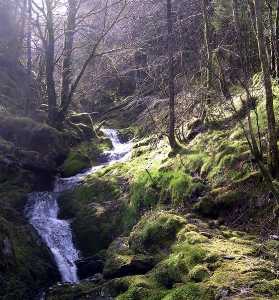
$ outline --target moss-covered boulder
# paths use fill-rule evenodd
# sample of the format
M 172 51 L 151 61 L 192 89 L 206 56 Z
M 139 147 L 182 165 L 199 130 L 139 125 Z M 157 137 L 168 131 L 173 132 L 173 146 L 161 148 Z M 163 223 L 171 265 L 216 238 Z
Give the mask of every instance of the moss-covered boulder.
M 106 260 L 103 272 L 105 277 L 108 278 L 122 277 L 130 275 L 142 274 L 146 273 L 153 268 L 156 263 L 156 259 L 152 256 L 144 255 L 135 255 L 129 247 L 128 242 L 128 238 L 118 238 L 111 244 L 107 251 L 106 256 Z
M 186 220 L 178 215 L 162 211 L 162 212 L 153 213 L 145 215 L 133 229 L 130 235 L 129 240 L 129 244 L 132 250 L 136 253 L 146 253 L 162 251 L 167 250 L 175 240 L 177 232 L 186 224 Z
M 39 123 L 29 118 L 1 115 L 0 122 L 0 162 L 16 166 L 33 171 L 49 173 L 55 173 L 59 164 L 61 164 L 65 158 L 69 147 L 68 140 L 63 133 L 59 132 L 55 129 L 45 124 Z
M 194 211 L 199 213 L 202 215 L 209 217 L 217 217 L 225 214 L 239 204 L 244 205 L 250 201 L 251 201 L 250 195 L 244 191 L 238 190 L 229 190 L 225 188 L 220 188 L 213 191 L 205 196 L 201 197 L 198 202 L 194 206 Z
M 112 147 L 111 141 L 109 139 L 96 137 L 89 140 L 91 141 L 84 142 L 72 148 L 69 153 L 65 161 L 61 167 L 61 172 L 63 177 L 69 177 L 77 174 L 99 163 L 100 164 L 104 155 L 104 151 L 110 150 Z
M 204 280 L 210 276 L 210 273 L 207 267 L 203 265 L 197 265 L 190 271 L 189 276 L 190 280 L 192 280 L 196 282 L 200 282 Z
M 101 250 L 106 249 L 110 244 L 122 231 L 122 223 L 123 201 L 120 187 L 116 178 L 110 177 L 105 175 L 100 177 L 94 176 L 87 179 L 86 183 L 78 187 L 74 190 L 63 194 L 59 201 L 60 205 L 60 217 L 64 219 L 73 218 L 72 225 L 75 241 L 79 250 L 80 250 L 85 257 L 89 257 L 95 254 Z

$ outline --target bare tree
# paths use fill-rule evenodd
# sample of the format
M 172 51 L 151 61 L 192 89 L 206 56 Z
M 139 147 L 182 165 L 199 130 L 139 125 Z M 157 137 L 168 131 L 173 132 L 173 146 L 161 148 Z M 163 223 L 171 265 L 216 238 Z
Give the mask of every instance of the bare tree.
M 66 116 L 80 82 L 89 64 L 93 62 L 96 57 L 100 57 L 102 53 L 98 52 L 102 42 L 121 17 L 126 7 L 126 0 L 114 1 L 106 0 L 104 4 L 100 8 L 92 3 L 92 8 L 88 10 L 81 10 L 82 1 L 78 0 L 68 0 L 65 29 L 63 30 L 54 13 L 60 1 L 48 0 L 43 0 L 40 7 L 34 0 L 33 3 L 37 10 L 39 15 L 37 26 L 40 38 L 42 42 L 43 51 L 45 54 L 45 62 L 46 84 L 48 108 L 48 120 L 50 124 L 56 127 L 61 127 Z M 91 47 L 90 52 L 81 64 L 75 68 L 72 63 L 73 59 L 73 52 L 78 49 L 87 47 L 87 43 L 81 43 L 81 45 L 75 46 L 75 38 L 79 29 L 85 27 L 85 21 L 98 15 L 103 17 L 104 21 L 102 31 L 98 32 L 93 43 L 90 43 Z M 60 63 L 61 67 L 61 75 L 60 98 L 57 96 L 59 88 L 56 82 L 58 77 L 57 67 Z M 58 50 L 58 42 L 62 43 L 60 38 L 64 39 L 64 45 L 61 54 Z M 109 16 L 109 9 L 116 11 L 113 16 Z M 40 21 L 45 19 L 45 24 Z

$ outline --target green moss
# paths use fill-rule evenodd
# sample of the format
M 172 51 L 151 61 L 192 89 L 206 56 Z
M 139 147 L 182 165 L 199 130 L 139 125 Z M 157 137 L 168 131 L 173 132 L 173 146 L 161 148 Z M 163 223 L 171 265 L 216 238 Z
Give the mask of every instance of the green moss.
M 194 206 L 194 210 L 199 213 L 203 215 L 208 216 L 215 217 L 223 213 L 227 210 L 231 209 L 239 203 L 243 203 L 250 200 L 250 196 L 246 192 L 235 190 L 229 190 L 219 189 L 221 190 L 216 190 L 209 194 L 199 199 L 199 202 Z
M 192 177 L 191 176 L 180 171 L 176 172 L 174 172 L 171 179 L 169 183 L 169 188 L 173 204 L 176 205 L 183 204 L 183 200 L 184 201 L 188 199 L 195 193 L 199 193 L 204 189 L 204 185 L 199 181 L 194 181 Z
M 144 287 L 140 287 L 136 286 L 135 287 L 131 287 L 127 292 L 121 295 L 116 298 L 118 300 L 140 300 L 144 299 L 149 300 L 161 300 L 164 296 L 167 293 L 165 292 L 160 290 L 156 290 L 148 289 Z
M 201 234 L 195 231 L 188 231 L 188 228 L 185 229 L 187 230 L 183 230 L 179 232 L 178 236 L 178 240 L 179 242 L 183 242 L 185 241 L 191 244 L 203 243 L 208 241 L 208 238 Z
M 165 203 L 171 199 L 172 205 L 177 206 L 182 205 L 194 195 L 198 195 L 205 189 L 205 185 L 199 180 L 195 180 L 188 174 L 180 170 L 157 170 L 140 174 L 139 174 L 132 186 L 131 199 L 132 206 L 137 210 L 155 207 L 154 206 L 159 203 Z
M 174 255 L 178 254 L 183 256 L 179 256 L 177 257 L 182 257 L 185 262 L 187 265 L 189 270 L 193 268 L 195 265 L 200 264 L 202 263 L 206 256 L 206 250 L 201 247 L 202 246 L 196 245 L 189 245 L 187 242 L 185 242 L 177 244 L 173 247 L 173 251 Z
M 253 286 L 253 290 L 258 293 L 267 295 L 272 296 L 279 296 L 279 280 L 277 279 L 271 280 L 267 280 L 263 279 L 265 280 L 261 280 L 258 282 Z
M 183 259 L 183 254 L 181 253 L 177 253 L 179 254 L 174 254 L 172 255 L 157 266 L 153 272 L 154 279 L 161 285 L 167 288 L 172 288 L 175 283 L 177 283 L 186 282 L 189 269 L 188 268 L 187 261 Z
M 89 142 L 85 142 L 73 148 L 68 155 L 64 163 L 61 168 L 62 175 L 65 177 L 69 177 L 75 175 L 80 172 L 91 167 L 92 166 L 96 165 L 101 156 L 104 151 L 111 149 L 112 145 L 109 139 L 101 138 L 94 138 Z
M 189 276 L 190 280 L 197 282 L 201 282 L 210 276 L 210 273 L 207 267 L 203 265 L 197 265 L 190 271 Z
M 91 162 L 89 158 L 85 156 L 84 157 L 81 153 L 74 151 L 72 151 L 68 156 L 62 167 L 63 170 L 62 171 L 63 176 L 68 177 L 72 176 L 90 167 Z
M 191 283 L 187 283 L 187 284 L 175 289 L 171 290 L 168 295 L 163 298 L 163 300 L 195 300 L 200 299 L 207 300 L 214 299 L 213 295 L 208 291 L 202 287 L 197 284 Z
M 122 229 L 122 222 L 123 202 L 118 200 L 121 194 L 118 182 L 116 178 L 105 176 L 99 177 L 95 176 L 91 176 L 86 183 L 78 187 L 74 191 L 66 192 L 60 199 L 60 218 L 73 218 L 72 226 L 78 247 L 84 255 L 90 256 L 107 247 L 117 235 L 121 233 Z
M 176 236 L 176 234 L 186 222 L 185 219 L 177 215 L 165 212 L 159 212 L 150 214 L 143 217 L 140 221 L 133 229 L 130 235 L 129 239 L 129 243 L 132 249 L 137 252 L 143 253 L 151 251 L 157 251 L 160 249 L 168 248 L 174 240 Z

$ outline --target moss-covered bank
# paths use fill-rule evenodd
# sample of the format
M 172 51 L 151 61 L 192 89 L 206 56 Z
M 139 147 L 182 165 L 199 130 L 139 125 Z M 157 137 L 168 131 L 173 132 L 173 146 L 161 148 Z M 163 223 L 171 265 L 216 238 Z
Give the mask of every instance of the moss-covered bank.
M 109 274 L 117 274 L 117 278 L 108 280 L 101 277 L 96 281 L 85 281 L 78 285 L 72 286 L 68 285 L 55 287 L 48 293 L 47 300 L 66 299 L 108 299 L 112 297 L 119 300 L 156 299 L 184 299 L 188 300 L 205 299 L 221 299 L 225 297 L 232 299 L 278 299 L 279 293 L 276 275 L 276 261 L 261 254 L 258 250 L 265 247 L 270 255 L 275 249 L 276 241 L 265 243 L 260 242 L 256 237 L 237 231 L 233 231 L 226 227 L 218 228 L 213 228 L 193 215 L 189 215 L 185 218 L 174 212 L 157 211 L 144 216 L 125 240 L 116 240 L 107 251 L 104 273 L 105 277 Z M 130 271 L 139 272 L 139 261 L 149 266 L 142 275 L 134 274 L 127 275 L 127 266 L 134 266 Z

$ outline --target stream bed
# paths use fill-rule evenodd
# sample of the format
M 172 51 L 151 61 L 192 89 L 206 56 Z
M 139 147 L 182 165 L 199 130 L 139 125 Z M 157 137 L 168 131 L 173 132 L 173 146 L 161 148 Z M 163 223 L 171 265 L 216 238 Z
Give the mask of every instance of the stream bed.
M 62 220 L 58 218 L 59 210 L 58 198 L 62 192 L 72 189 L 83 182 L 86 176 L 92 174 L 105 166 L 118 162 L 129 160 L 132 146 L 131 142 L 122 143 L 119 139 L 116 129 L 102 129 L 104 135 L 112 141 L 113 149 L 104 153 L 106 158 L 105 162 L 84 172 L 68 178 L 57 178 L 52 191 L 37 192 L 33 192 L 28 195 L 28 201 L 25 210 L 29 223 L 33 226 L 52 253 L 63 282 L 77 283 L 79 281 L 77 271 L 76 261 L 80 258 L 80 253 L 75 247 L 72 234 L 70 221 L 66 220 Z

